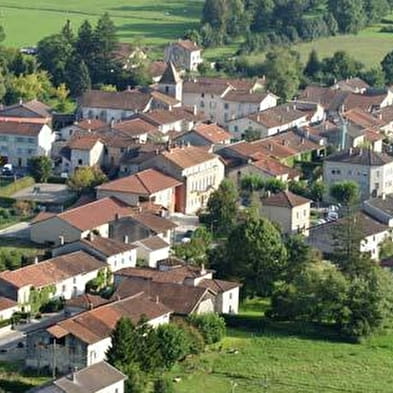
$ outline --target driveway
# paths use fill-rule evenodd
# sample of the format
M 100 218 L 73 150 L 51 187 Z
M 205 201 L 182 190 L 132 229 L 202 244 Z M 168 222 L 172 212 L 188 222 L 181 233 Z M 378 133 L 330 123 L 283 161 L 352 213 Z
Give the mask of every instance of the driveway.
M 23 200 L 34 201 L 38 203 L 44 203 L 57 204 L 62 205 L 75 195 L 70 191 L 66 185 L 62 184 L 56 184 L 38 183 L 19 191 L 13 194 L 12 198 L 19 200 Z
M 4 229 L 0 230 L 0 237 L 10 237 L 25 240 L 30 240 L 30 223 L 26 222 L 21 222 L 16 224 L 15 224 L 8 227 Z

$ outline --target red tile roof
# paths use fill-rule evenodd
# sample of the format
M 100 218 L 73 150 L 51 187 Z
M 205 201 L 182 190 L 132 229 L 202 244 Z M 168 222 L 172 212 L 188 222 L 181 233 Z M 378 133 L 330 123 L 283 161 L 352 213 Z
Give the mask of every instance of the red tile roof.
M 6 310 L 10 308 L 17 307 L 18 305 L 18 303 L 17 302 L 5 297 L 0 297 L 0 311 L 2 311 Z
M 172 148 L 168 151 L 166 150 L 161 153 L 163 157 L 164 157 L 178 167 L 184 169 L 195 166 L 214 159 L 218 157 L 214 154 L 210 153 L 198 147 L 192 146 L 187 146 L 185 147 L 176 147 Z
M 100 269 L 107 265 L 83 251 L 79 251 L 60 256 L 38 263 L 26 266 L 13 271 L 5 271 L 0 274 L 0 278 L 18 289 L 26 286 L 42 287 L 60 282 L 71 277 Z
M 8 121 L 0 121 L 0 134 L 7 134 L 24 136 L 37 137 L 43 128 L 43 124 L 37 123 L 20 122 Z
M 269 197 L 263 199 L 262 202 L 263 205 L 270 206 L 282 207 L 291 209 L 292 208 L 306 204 L 311 202 L 311 200 L 295 194 L 289 191 L 285 191 L 273 194 Z
M 201 48 L 194 42 L 190 40 L 179 40 L 174 44 L 177 45 L 178 45 L 187 50 L 191 52 L 201 50 Z
M 194 131 L 208 141 L 212 143 L 218 144 L 226 141 L 231 139 L 231 134 L 221 127 L 216 124 L 217 123 L 213 123 L 211 124 L 200 124 L 195 127 Z
M 151 195 L 160 191 L 175 187 L 182 184 L 181 182 L 155 169 L 148 169 L 138 173 L 103 184 L 97 187 L 97 190 L 138 194 L 143 195 Z
M 142 294 L 137 295 L 107 304 L 103 305 L 92 310 L 86 311 L 73 317 L 60 322 L 47 329 L 49 333 L 55 336 L 59 334 L 63 337 L 66 335 L 71 334 L 87 344 L 92 344 L 109 337 L 117 322 L 122 317 L 129 317 L 136 325 L 143 314 L 149 320 L 164 316 L 172 311 L 166 306 L 149 298 Z
M 57 215 L 57 217 L 82 231 L 86 231 L 97 227 L 106 223 L 108 223 L 116 219 L 116 216 L 129 216 L 132 212 L 129 206 L 117 199 L 112 197 L 101 199 L 64 212 Z
M 91 248 L 99 252 L 108 257 L 129 251 L 133 249 L 138 248 L 135 245 L 128 243 L 121 242 L 113 239 L 108 238 L 104 238 L 100 236 L 91 235 L 87 238 L 82 240 L 81 242 Z
M 85 119 L 81 121 L 76 123 L 75 122 L 75 126 L 83 130 L 93 130 L 91 131 L 105 127 L 107 124 L 104 122 L 98 119 Z
M 86 150 L 90 151 L 99 141 L 100 143 L 100 138 L 98 135 L 92 134 L 83 134 L 81 135 L 76 135 L 69 141 L 68 146 L 70 149 L 79 150 Z

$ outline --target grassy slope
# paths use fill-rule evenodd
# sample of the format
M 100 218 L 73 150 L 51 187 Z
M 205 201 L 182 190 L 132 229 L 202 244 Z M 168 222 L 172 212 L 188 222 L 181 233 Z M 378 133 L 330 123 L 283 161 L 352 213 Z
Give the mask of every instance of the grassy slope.
M 142 37 L 145 44 L 163 44 L 182 35 L 189 28 L 197 27 L 203 2 L 199 0 L 169 0 L 164 2 L 159 0 L 69 0 L 65 1 L 53 0 L 20 0 L 16 1 L 10 0 L 0 0 L 0 22 L 5 26 L 7 37 L 5 44 L 12 46 L 32 45 L 45 35 L 57 32 L 67 19 L 71 19 L 74 26 L 78 26 L 86 18 L 93 22 L 105 12 L 109 12 L 117 27 L 119 36 L 122 41 L 130 42 L 137 37 Z
M 356 393 L 380 393 L 393 391 L 393 376 L 390 371 L 393 348 L 393 335 L 373 338 L 362 344 L 357 345 L 324 340 L 307 330 L 288 328 L 281 325 L 271 329 L 267 327 L 263 333 L 252 333 L 237 329 L 228 331 L 228 337 L 224 339 L 221 350 L 213 350 L 204 354 L 199 358 L 188 359 L 171 373 L 172 376 L 179 376 L 183 379 L 176 386 L 176 393 L 196 393 L 203 392 L 226 393 L 231 391 L 231 381 L 236 383 L 235 393 L 258 393 L 262 392 L 279 393 L 331 393 L 335 392 Z M 239 350 L 238 354 L 227 353 L 231 347 Z M 255 316 L 255 308 L 251 307 L 246 312 Z

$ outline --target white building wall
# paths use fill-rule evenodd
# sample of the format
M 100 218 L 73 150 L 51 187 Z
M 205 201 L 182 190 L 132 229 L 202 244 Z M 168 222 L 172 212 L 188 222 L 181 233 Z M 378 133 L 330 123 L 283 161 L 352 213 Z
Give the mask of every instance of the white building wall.
M 237 314 L 239 307 L 239 286 L 228 291 L 226 291 L 218 295 L 216 299 L 216 312 L 224 314 Z
M 0 321 L 3 320 L 7 320 L 11 318 L 14 313 L 19 311 L 19 306 L 16 305 L 15 307 L 8 308 L 0 311 Z
M 93 393 L 124 393 L 124 380 L 123 380 L 99 390 L 96 392 Z

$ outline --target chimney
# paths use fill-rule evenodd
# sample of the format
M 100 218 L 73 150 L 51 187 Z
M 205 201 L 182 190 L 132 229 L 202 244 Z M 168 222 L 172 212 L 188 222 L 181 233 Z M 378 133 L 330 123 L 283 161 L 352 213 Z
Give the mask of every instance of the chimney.
M 156 295 L 156 298 L 155 301 L 157 305 L 159 302 L 159 297 L 160 296 Z
M 273 151 L 273 144 L 269 144 L 269 150 L 272 151 Z
M 128 85 L 126 91 L 129 91 L 127 92 L 131 91 L 131 87 L 132 86 Z
M 77 382 L 77 367 L 75 367 L 72 373 L 71 378 L 73 383 L 76 384 Z
M 384 200 L 386 200 L 386 193 L 383 192 L 381 195 L 381 199 Z
M 290 111 L 290 107 L 288 105 L 286 108 L 287 113 L 288 112 Z
M 191 142 L 187 141 L 189 142 L 186 142 L 186 147 L 191 147 Z
M 34 264 L 38 264 L 39 263 L 38 258 L 38 256 L 35 256 L 34 259 Z
M 193 115 L 196 116 L 197 114 L 197 106 L 195 105 L 193 105 Z
M 95 236 L 94 235 L 91 231 L 88 235 L 88 240 L 92 242 L 93 241 L 94 241 Z
M 269 198 L 271 196 L 271 192 L 269 189 L 266 193 L 266 197 Z
M 91 310 L 94 308 L 93 305 L 93 304 L 89 299 L 88 304 L 88 309 Z
M 111 130 L 112 128 L 113 130 L 115 122 L 113 118 L 110 123 Z
M 124 243 L 127 244 L 129 243 L 129 239 L 128 235 L 125 235 L 124 238 Z
M 200 273 L 201 275 L 205 275 L 206 273 L 205 265 L 203 264 L 201 264 L 201 268 Z
M 91 119 L 89 119 L 87 120 L 88 124 L 91 124 Z
M 121 218 L 120 217 L 119 213 L 115 213 L 115 221 L 117 221 Z
M 304 144 L 305 143 L 305 139 L 303 138 L 301 138 L 301 144 Z
M 19 104 L 22 105 L 23 104 L 23 100 L 21 97 L 19 100 Z
M 349 155 L 351 156 L 353 153 L 353 149 L 351 146 L 349 149 Z
M 261 116 L 257 115 L 257 121 L 260 122 L 260 117 Z
M 382 112 L 380 113 L 379 114 L 379 119 L 382 120 L 383 120 Z
M 64 236 L 61 236 L 61 234 L 58 238 L 59 242 L 59 245 L 62 246 L 64 245 Z

